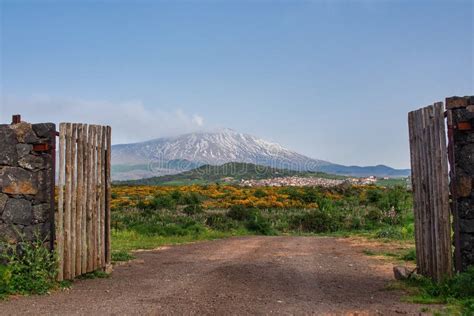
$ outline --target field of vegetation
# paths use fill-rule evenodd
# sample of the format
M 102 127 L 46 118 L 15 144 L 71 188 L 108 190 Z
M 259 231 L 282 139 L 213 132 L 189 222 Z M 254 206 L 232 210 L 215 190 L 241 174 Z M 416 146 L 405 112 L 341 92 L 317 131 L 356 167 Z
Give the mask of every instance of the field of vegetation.
M 411 194 L 401 187 L 385 188 L 374 186 L 354 186 L 346 185 L 330 188 L 308 187 L 263 187 L 257 188 L 212 184 L 213 185 L 171 186 L 114 186 L 113 191 L 112 216 L 113 248 L 115 252 L 127 251 L 139 248 L 154 248 L 162 244 L 246 234 L 276 235 L 283 234 L 340 234 L 357 233 L 380 238 L 409 240 L 413 239 L 414 231 Z

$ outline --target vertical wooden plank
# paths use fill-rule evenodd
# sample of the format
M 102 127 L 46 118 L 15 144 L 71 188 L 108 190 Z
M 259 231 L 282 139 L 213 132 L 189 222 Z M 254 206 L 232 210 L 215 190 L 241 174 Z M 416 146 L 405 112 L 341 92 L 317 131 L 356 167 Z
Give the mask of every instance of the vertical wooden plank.
M 93 199 L 94 193 L 93 189 L 94 181 L 93 176 L 94 156 L 93 152 L 94 144 L 95 130 L 93 126 L 89 124 L 88 137 L 88 182 L 87 205 L 87 272 L 91 272 L 94 270 L 93 261 Z
M 76 158 L 77 168 L 76 198 L 76 215 L 75 219 L 76 231 L 75 229 L 76 235 L 75 239 L 76 243 L 75 270 L 75 276 L 78 276 L 82 274 L 82 205 L 83 199 L 82 195 L 83 187 L 83 149 L 82 145 L 83 131 L 83 124 L 77 124 L 77 154 Z
M 66 123 L 66 153 L 65 168 L 66 172 L 65 199 L 65 207 L 64 220 L 65 224 L 64 231 L 65 244 L 64 251 L 64 279 L 71 279 L 71 249 L 72 251 L 71 242 L 71 210 L 72 196 L 71 192 L 72 182 L 71 162 L 72 152 L 72 123 Z
M 437 161 L 438 165 L 437 169 L 439 176 L 439 194 L 440 216 L 439 220 L 440 226 L 439 230 L 440 232 L 440 248 L 442 264 L 441 269 L 440 279 L 451 276 L 453 267 L 452 264 L 451 229 L 450 212 L 449 202 L 448 161 L 447 153 L 446 132 L 444 116 L 444 107 L 442 102 L 435 104 L 437 130 L 438 130 L 437 139 L 438 150 L 439 156 Z
M 106 155 L 106 151 L 107 147 L 106 142 L 106 136 L 107 130 L 106 126 L 102 126 L 102 134 L 101 132 L 102 137 L 101 142 L 102 144 L 101 149 L 102 147 L 101 154 L 102 158 L 101 159 L 102 163 L 101 170 L 101 198 L 100 196 L 101 204 L 101 208 L 100 225 L 99 223 L 100 229 L 100 238 L 101 242 L 100 246 L 101 252 L 101 256 L 100 260 L 102 269 L 106 265 L 105 237 L 105 218 L 106 198 L 105 196 L 107 191 L 106 186 L 106 170 L 107 166 Z
M 71 280 L 76 276 L 76 266 L 75 268 L 76 260 L 76 226 L 75 222 L 77 213 L 76 204 L 77 195 L 76 188 L 76 182 L 77 178 L 76 171 L 76 163 L 77 145 L 76 141 L 77 133 L 77 124 L 72 123 L 71 126 L 71 155 L 70 159 L 71 177 L 71 222 L 70 226 L 71 244 L 71 264 L 70 262 L 71 270 Z
M 93 148 L 92 176 L 93 178 L 92 182 L 93 182 L 92 194 L 91 198 L 93 207 L 92 208 L 92 250 L 93 248 L 92 255 L 92 260 L 93 270 L 97 270 L 97 210 L 97 146 L 97 142 L 98 132 L 97 125 L 93 125 L 93 130 L 94 128 Z
M 427 137 L 425 119 L 425 112 L 422 108 L 419 113 L 420 124 L 421 128 L 420 133 L 421 138 L 420 145 L 420 151 L 422 164 L 421 165 L 421 180 L 422 186 L 421 195 L 422 199 L 421 203 L 423 235 L 423 248 L 427 250 L 428 254 L 431 250 L 430 232 L 429 229 L 430 225 L 428 213 L 430 208 L 429 201 L 429 190 L 426 177 L 428 173 L 427 168 L 428 164 L 425 162 L 428 160 L 427 156 L 427 152 L 426 145 Z M 431 265 L 429 258 L 427 256 L 425 263 L 425 273 L 429 274 Z
M 449 209 L 448 168 L 447 161 L 445 125 L 443 103 L 437 103 L 431 106 L 409 113 L 410 145 L 415 216 L 415 238 L 417 249 L 417 260 L 418 272 L 435 280 L 440 280 L 447 276 L 451 275 L 452 267 L 450 218 Z
M 416 111 L 411 111 L 408 116 L 409 134 L 411 165 L 411 174 L 413 198 L 413 203 L 415 222 L 415 238 L 417 262 L 417 267 L 419 274 L 423 267 L 423 256 L 424 256 L 422 244 L 422 233 L 420 203 L 421 198 L 420 197 L 420 168 L 419 161 L 420 163 L 419 150 L 419 122 L 417 119 Z
M 101 228 L 100 224 L 101 220 L 101 211 L 102 213 L 101 206 L 102 206 L 101 201 L 102 179 L 101 175 L 102 165 L 102 142 L 101 144 L 102 136 L 102 127 L 97 125 L 97 140 L 98 138 L 97 147 L 97 180 L 96 205 L 96 256 L 95 261 L 96 259 L 96 269 L 101 267 L 100 257 L 101 259 L 101 236 L 100 234 Z
M 106 182 L 106 190 L 107 190 L 105 198 L 106 198 L 105 209 L 105 242 L 106 260 L 106 264 L 111 264 L 111 248 L 110 244 L 111 238 L 111 213 L 110 215 L 111 209 L 111 143 L 112 131 L 110 126 L 107 126 L 106 141 L 107 145 L 106 160 L 106 171 L 105 169 L 106 175 L 105 174 Z
M 83 154 L 82 153 L 83 171 L 83 177 L 82 190 L 83 194 L 82 199 L 82 209 L 81 213 L 82 231 L 82 238 L 81 245 L 82 243 L 81 260 L 81 273 L 83 274 L 87 272 L 87 222 L 88 206 L 87 202 L 88 198 L 88 190 L 89 158 L 88 160 L 89 154 L 88 131 L 88 125 L 84 123 L 83 128 L 83 134 L 81 139 Z
M 55 236 L 56 240 L 55 244 L 58 257 L 58 275 L 57 277 L 58 281 L 63 281 L 64 277 L 64 210 L 64 194 L 65 172 L 65 139 L 66 127 L 65 123 L 60 123 L 59 128 L 59 159 L 58 190 L 58 205 L 55 218 Z

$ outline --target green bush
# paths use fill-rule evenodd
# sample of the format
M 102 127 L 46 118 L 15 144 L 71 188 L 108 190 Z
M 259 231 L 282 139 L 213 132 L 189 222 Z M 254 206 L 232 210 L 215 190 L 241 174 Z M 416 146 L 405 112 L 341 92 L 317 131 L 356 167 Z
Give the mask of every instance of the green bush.
M 202 209 L 201 205 L 197 204 L 193 205 L 187 205 L 183 210 L 183 212 L 187 214 L 189 216 L 197 214 L 202 213 L 203 209 Z
M 174 209 L 176 206 L 176 201 L 169 195 L 161 195 L 154 197 L 150 202 L 150 207 L 154 209 Z
M 56 255 L 43 246 L 43 241 L 39 239 L 33 242 L 21 242 L 17 245 L 6 245 L 4 253 L 0 254 L 7 263 L 8 268 L 3 268 L 2 279 L 3 289 L 7 288 L 6 292 L 10 293 L 29 294 L 43 294 L 47 292 L 56 285 L 57 265 Z
M 317 233 L 332 232 L 339 230 L 343 224 L 341 216 L 338 212 L 333 212 L 318 208 L 305 213 L 296 215 L 291 221 L 291 226 L 295 229 L 301 229 L 302 231 L 309 232 Z
M 250 208 L 246 208 L 245 206 L 241 205 L 233 205 L 227 213 L 227 216 L 232 219 L 238 221 L 246 221 L 252 219 L 252 218 L 255 214 L 259 212 L 259 210 L 258 209 Z
M 261 189 L 257 189 L 254 193 L 254 196 L 258 198 L 262 198 L 267 196 L 267 193 Z
M 206 217 L 206 225 L 211 228 L 214 229 L 221 231 L 229 231 L 233 229 L 237 229 L 239 227 L 239 223 L 237 221 L 233 220 L 224 214 L 211 214 Z
M 275 231 L 274 231 L 270 222 L 267 218 L 263 217 L 260 213 L 253 213 L 253 215 L 247 220 L 246 224 L 246 228 L 249 230 L 258 234 L 265 235 L 275 235 Z
M 12 272 L 10 267 L 4 265 L 0 265 L 0 297 L 4 295 L 9 293 L 11 284 Z

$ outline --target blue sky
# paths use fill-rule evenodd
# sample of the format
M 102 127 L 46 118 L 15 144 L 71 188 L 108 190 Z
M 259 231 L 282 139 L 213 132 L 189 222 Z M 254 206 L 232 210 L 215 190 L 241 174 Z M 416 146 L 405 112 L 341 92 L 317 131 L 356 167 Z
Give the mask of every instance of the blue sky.
M 345 164 L 372 165 L 381 163 L 397 167 L 409 167 L 407 112 L 454 95 L 474 94 L 473 37 L 473 1 L 230 1 L 0 1 L 1 37 L 0 62 L 0 122 L 9 122 L 12 112 L 20 112 L 27 121 L 73 121 L 110 124 L 114 127 L 114 138 L 116 143 L 142 140 L 194 131 L 226 127 L 265 138 L 312 157 Z

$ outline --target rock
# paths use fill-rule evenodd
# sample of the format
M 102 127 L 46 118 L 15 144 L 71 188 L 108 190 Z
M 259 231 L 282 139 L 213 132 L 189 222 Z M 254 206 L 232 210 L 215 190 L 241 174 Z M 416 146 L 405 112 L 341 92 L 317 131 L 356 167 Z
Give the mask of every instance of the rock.
M 0 224 L 0 241 L 1 241 L 9 243 L 17 243 L 20 239 L 20 232 L 13 227 L 13 225 L 9 224 Z
M 404 280 L 408 278 L 410 274 L 410 273 L 406 267 L 400 266 L 395 266 L 393 269 L 395 279 L 398 280 Z
M 6 194 L 0 193 L 0 216 L 2 215 L 4 208 L 8 199 L 8 196 Z
M 30 154 L 33 148 L 33 146 L 29 144 L 25 144 L 21 143 L 16 145 L 16 149 L 18 157 L 21 158 L 25 156 Z
M 19 166 L 29 170 L 41 169 L 44 168 L 44 161 L 41 157 L 32 155 L 27 155 L 19 160 L 18 162 Z
M 27 226 L 24 228 L 23 233 L 25 240 L 32 241 L 36 241 L 38 238 L 42 241 L 49 239 L 50 229 L 50 224 L 48 223 L 39 223 L 39 224 Z
M 0 188 L 3 193 L 19 195 L 34 195 L 38 193 L 37 182 L 32 172 L 29 172 L 21 168 L 13 167 L 5 167 L 0 170 Z
M 31 202 L 27 200 L 23 199 L 19 199 L 9 198 L 6 204 L 4 211 L 2 215 L 2 219 L 3 219 L 5 223 L 10 223 L 23 225 L 27 225 L 31 224 L 33 218 Z
M 473 234 L 474 232 L 474 219 L 463 219 L 459 221 L 460 232 L 463 233 L 468 233 Z
M 472 189 L 472 179 L 469 177 L 458 175 L 456 178 L 456 191 L 459 197 L 467 197 L 471 195 Z
M 46 222 L 49 219 L 50 215 L 50 205 L 48 204 L 41 204 L 37 205 L 34 205 L 33 208 L 33 221 L 35 221 L 37 223 L 42 223 Z
M 17 158 L 17 153 L 15 147 L 16 142 L 17 144 L 16 136 L 14 132 L 9 125 L 0 125 L 0 165 L 15 165 Z
M 23 143 L 27 143 L 31 144 L 38 143 L 39 139 L 34 132 L 31 124 L 24 122 L 20 122 L 22 123 L 10 125 L 11 129 L 12 128 L 16 135 L 17 139 L 18 142 Z
M 43 138 L 49 138 L 51 137 L 51 133 L 56 130 L 56 127 L 54 123 L 40 123 L 38 124 L 33 124 L 32 127 L 33 131 L 35 132 L 38 137 Z

